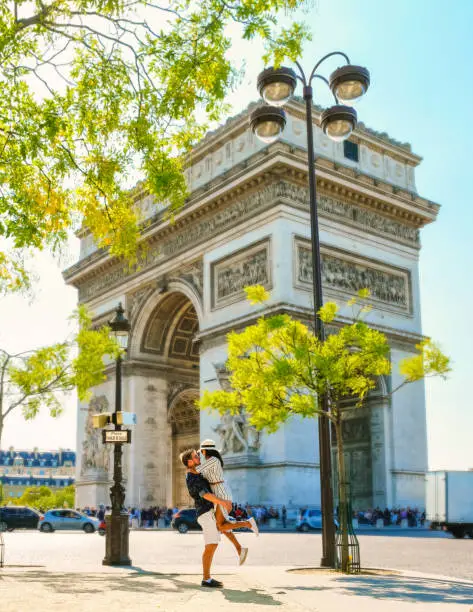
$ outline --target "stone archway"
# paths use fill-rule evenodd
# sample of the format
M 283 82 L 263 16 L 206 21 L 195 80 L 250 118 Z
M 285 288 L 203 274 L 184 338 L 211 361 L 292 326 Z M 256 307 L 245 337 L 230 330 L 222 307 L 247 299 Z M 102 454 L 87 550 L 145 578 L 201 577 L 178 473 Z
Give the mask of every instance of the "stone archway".
M 185 475 L 178 461 L 179 454 L 185 448 L 198 445 L 200 429 L 199 412 L 194 404 L 199 395 L 199 371 L 200 357 L 198 347 L 194 340 L 199 330 L 199 305 L 174 282 L 172 289 L 169 283 L 165 292 L 151 292 L 148 298 L 135 313 L 131 346 L 131 364 L 135 364 L 134 371 L 140 375 L 140 381 L 134 380 L 133 388 L 139 413 L 135 439 L 139 440 L 140 444 L 131 449 L 134 456 L 135 489 L 139 491 L 138 498 L 152 505 L 189 505 L 185 483 Z
M 192 506 L 193 502 L 188 493 L 185 481 L 185 469 L 179 458 L 180 453 L 189 448 L 198 448 L 200 441 L 200 414 L 195 405 L 195 403 L 199 396 L 198 389 L 189 389 L 180 393 L 172 402 L 169 408 L 169 420 L 171 424 L 172 438 L 172 465 L 171 469 L 172 473 L 172 500 L 173 506 L 181 507 Z

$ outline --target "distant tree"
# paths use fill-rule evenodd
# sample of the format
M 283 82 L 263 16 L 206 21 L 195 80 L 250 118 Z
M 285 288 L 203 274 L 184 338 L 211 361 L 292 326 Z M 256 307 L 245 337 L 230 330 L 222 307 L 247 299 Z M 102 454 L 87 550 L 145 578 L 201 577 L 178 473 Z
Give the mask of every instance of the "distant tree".
M 200 407 L 216 410 L 221 414 L 227 413 L 238 414 L 243 407 L 249 418 L 249 422 L 258 429 L 274 432 L 293 415 L 311 418 L 322 416 L 328 418 L 335 428 L 337 444 L 339 496 L 340 507 L 345 510 L 339 516 L 342 539 L 342 570 L 347 572 L 349 563 L 348 546 L 347 487 L 349 483 L 345 468 L 342 425 L 348 411 L 359 408 L 380 377 L 390 375 L 392 368 L 388 338 L 381 332 L 372 328 L 360 318 L 371 308 L 366 303 L 370 293 L 362 289 L 357 297 L 348 302 L 357 310 L 352 324 L 342 326 L 337 332 L 330 334 L 321 342 L 306 325 L 288 315 L 278 315 L 263 317 L 240 333 L 232 332 L 228 335 L 228 356 L 227 367 L 232 391 L 205 391 L 199 403 Z M 445 376 L 450 370 L 449 360 L 433 342 L 424 339 L 417 347 L 417 354 L 402 360 L 399 366 L 403 381 L 392 393 L 404 386 L 430 376 Z M 338 308 L 334 302 L 327 302 L 317 314 L 325 324 L 335 320 Z M 251 302 L 260 303 L 269 296 L 262 286 L 245 288 Z M 328 412 L 324 412 L 318 399 L 323 393 L 329 397 Z
M 203 134 L 209 121 L 219 120 L 227 108 L 223 101 L 242 74 L 230 59 L 231 38 L 264 41 L 266 50 L 263 61 L 280 63 L 286 56 L 294 60 L 301 53 L 302 41 L 308 37 L 304 24 L 292 21 L 287 28 L 278 27 L 278 17 L 295 11 L 305 0 L 165 0 L 159 3 L 148 0 L 3 0 L 0 5 L 0 238 L 7 238 L 0 250 L 0 293 L 25 287 L 30 280 L 23 260 L 28 249 L 57 248 L 65 242 L 69 229 L 78 228 L 82 221 L 99 246 L 116 255 L 135 258 L 140 219 L 133 200 L 138 193 L 151 193 L 172 212 L 183 205 L 187 193 L 183 172 L 184 155 Z M 139 180 L 143 180 L 133 194 L 129 190 Z
M 70 486 L 54 490 L 44 486 L 27 488 L 21 497 L 14 500 L 16 505 L 25 505 L 37 509 L 41 509 L 45 511 L 54 508 L 61 508 L 65 507 L 74 508 L 75 488 L 74 484 Z
M 26 420 L 34 419 L 42 407 L 47 409 L 52 417 L 58 416 L 62 411 L 62 394 L 76 389 L 80 398 L 84 399 L 88 396 L 90 388 L 104 381 L 105 358 L 115 358 L 121 350 L 112 336 L 108 327 L 103 327 L 99 330 L 92 330 L 90 317 L 84 308 L 80 308 L 76 314 L 79 330 L 70 341 L 16 354 L 12 354 L 0 348 L 0 445 L 5 421 L 13 411 L 21 409 Z

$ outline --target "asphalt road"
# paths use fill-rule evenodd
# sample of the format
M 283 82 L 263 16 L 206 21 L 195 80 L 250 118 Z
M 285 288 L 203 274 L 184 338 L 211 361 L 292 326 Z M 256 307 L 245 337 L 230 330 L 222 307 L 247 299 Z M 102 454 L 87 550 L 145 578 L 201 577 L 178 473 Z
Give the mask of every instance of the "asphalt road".
M 381 535 L 376 532 L 359 534 L 362 567 L 394 568 L 473 580 L 473 539 L 457 540 L 441 532 L 399 531 Z M 33 531 L 18 531 L 4 534 L 5 548 L 5 561 L 8 566 L 52 566 L 63 569 L 93 571 L 100 566 L 104 554 L 105 538 L 95 534 L 64 532 L 45 534 Z M 160 565 L 177 568 L 199 568 L 203 542 L 201 533 L 197 532 L 181 535 L 175 532 L 159 531 L 131 531 L 130 536 L 130 554 L 134 566 L 146 567 Z M 302 534 L 290 532 L 286 533 L 263 533 L 258 538 L 249 533 L 241 533 L 240 539 L 250 550 L 246 565 L 263 566 L 299 566 L 314 567 L 319 565 L 321 554 L 321 536 L 317 533 Z M 215 563 L 221 566 L 236 566 L 235 554 L 230 544 L 225 540 L 217 552 Z

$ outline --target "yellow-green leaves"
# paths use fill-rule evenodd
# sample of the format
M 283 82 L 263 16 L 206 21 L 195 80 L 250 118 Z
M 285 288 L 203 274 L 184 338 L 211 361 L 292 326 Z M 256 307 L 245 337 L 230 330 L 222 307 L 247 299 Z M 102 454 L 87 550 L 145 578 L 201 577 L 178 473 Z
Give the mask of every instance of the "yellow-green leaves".
M 332 302 L 328 302 L 322 306 L 322 307 L 318 312 L 320 319 L 325 323 L 329 323 L 333 321 L 338 311 L 338 307 L 336 303 Z
M 114 360 L 119 356 L 121 350 L 107 326 L 94 331 L 90 315 L 83 306 L 78 309 L 73 318 L 79 329 L 72 340 L 16 355 L 11 355 L 0 349 L 0 438 L 4 420 L 15 408 L 21 408 L 25 419 L 33 419 L 41 409 L 47 409 L 52 417 L 56 417 L 62 412 L 63 394 L 76 389 L 81 400 L 87 399 L 90 388 L 105 381 L 105 366 L 107 361 Z
M 60 248 L 69 233 L 83 226 L 92 234 L 95 244 L 114 255 L 135 262 L 142 221 L 131 191 L 138 180 L 159 204 L 166 205 L 170 215 L 182 207 L 188 194 L 182 164 L 191 147 L 203 136 L 209 122 L 219 121 L 228 110 L 224 98 L 243 75 L 230 60 L 231 30 L 237 30 L 246 40 L 261 39 L 266 47 L 265 61 L 275 64 L 299 57 L 308 33 L 304 24 L 293 21 L 288 27 L 278 26 L 278 18 L 304 5 L 304 0 L 246 0 L 235 2 L 216 0 L 183 1 L 169 0 L 163 5 L 142 0 L 125 3 L 121 0 L 57 0 L 46 2 L 0 2 L 0 239 L 10 239 L 14 249 L 0 252 L 0 293 L 22 288 L 29 280 L 27 269 L 15 264 L 14 250 Z
M 244 288 L 246 295 L 247 300 L 253 305 L 260 304 L 269 299 L 270 295 L 268 291 L 264 287 L 260 285 L 251 285 L 253 286 L 248 286 Z
M 327 417 L 337 424 L 342 417 L 343 400 L 360 407 L 379 379 L 391 375 L 390 347 L 386 335 L 355 317 L 352 324 L 344 325 L 321 342 L 306 325 L 284 313 L 260 319 L 239 333 L 233 332 L 228 335 L 228 359 L 226 365 L 232 390 L 228 392 L 222 390 L 205 392 L 199 403 L 200 407 L 216 410 L 222 414 L 245 410 L 251 423 L 258 428 L 273 432 L 292 415 L 312 417 L 322 413 L 322 407 L 316 399 L 326 393 L 330 399 Z M 448 360 L 436 345 L 427 340 L 418 346 L 419 354 L 403 361 L 400 365 L 405 385 L 429 375 L 446 375 L 450 369 Z M 326 303 L 318 314 L 325 323 L 333 322 L 338 310 L 335 303 Z M 363 289 L 352 302 L 352 306 L 368 298 L 368 292 Z M 249 298 L 262 294 L 261 289 L 253 287 L 246 290 Z M 362 303 L 363 308 L 370 305 Z
M 449 357 L 446 356 L 437 345 L 430 340 L 426 340 L 415 346 L 419 352 L 417 355 L 403 359 L 400 364 L 400 372 L 403 376 L 406 382 L 414 382 L 423 378 L 438 375 L 444 378 L 451 370 Z
M 103 382 L 106 378 L 104 370 L 106 357 L 115 360 L 120 354 L 121 350 L 116 341 L 110 333 L 110 329 L 106 326 L 102 327 L 98 330 L 92 329 L 90 316 L 85 308 L 81 305 L 76 312 L 76 316 L 79 326 L 79 330 L 76 338 L 78 354 L 72 361 L 72 381 L 78 392 L 79 399 L 86 400 L 90 395 L 90 388 Z

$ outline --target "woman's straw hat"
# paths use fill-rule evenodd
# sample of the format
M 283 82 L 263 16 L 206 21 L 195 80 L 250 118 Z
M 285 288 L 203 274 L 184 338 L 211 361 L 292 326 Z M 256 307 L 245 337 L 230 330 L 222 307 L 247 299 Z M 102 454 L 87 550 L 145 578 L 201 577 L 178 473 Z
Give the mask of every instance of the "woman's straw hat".
M 207 440 L 202 441 L 200 446 L 200 450 L 217 450 L 215 441 L 214 441 L 210 439 L 205 439 Z

